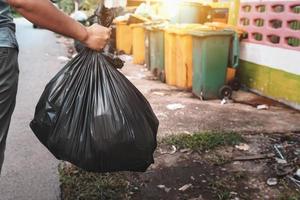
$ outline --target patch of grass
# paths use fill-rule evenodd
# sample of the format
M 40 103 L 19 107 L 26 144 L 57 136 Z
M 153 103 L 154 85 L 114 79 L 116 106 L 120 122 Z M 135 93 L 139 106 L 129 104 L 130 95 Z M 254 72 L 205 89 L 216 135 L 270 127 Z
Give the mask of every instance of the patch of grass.
M 226 183 L 222 181 L 224 180 L 221 180 L 217 181 L 213 181 L 209 183 L 209 185 L 211 188 L 211 189 L 215 191 L 216 195 L 218 200 L 229 200 L 231 197 L 230 190 L 226 184 Z
M 238 144 L 243 141 L 243 140 L 242 136 L 236 133 L 232 132 L 227 133 L 223 132 L 206 132 L 204 133 L 197 133 L 190 135 L 184 134 L 176 135 L 165 138 L 162 142 L 169 145 L 174 145 L 180 148 L 188 148 L 194 150 L 200 151 L 211 150 L 217 147 L 222 146 L 230 146 Z
M 60 179 L 61 185 L 61 194 L 62 200 L 111 200 L 128 199 L 127 193 L 129 185 L 125 178 L 123 174 L 119 173 L 112 173 L 114 174 L 106 173 L 103 174 L 97 173 L 86 172 L 69 164 L 62 164 L 59 168 Z

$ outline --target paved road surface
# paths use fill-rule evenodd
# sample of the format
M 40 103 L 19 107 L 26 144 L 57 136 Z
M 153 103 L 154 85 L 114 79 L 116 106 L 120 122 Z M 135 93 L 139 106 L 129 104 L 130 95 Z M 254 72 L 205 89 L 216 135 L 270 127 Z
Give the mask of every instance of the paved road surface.
M 20 77 L 16 108 L 14 113 L 8 138 L 8 141 L 2 176 L 0 179 L 0 200 L 54 200 L 59 199 L 59 183 L 57 170 L 58 162 L 39 142 L 34 135 L 28 125 L 30 121 L 33 117 L 35 106 L 46 84 L 60 68 L 63 64 L 56 57 L 66 54 L 65 48 L 56 42 L 55 35 L 49 31 L 38 29 L 33 29 L 31 24 L 27 21 L 23 19 L 16 20 L 17 26 L 17 35 L 20 47 L 20 54 L 19 58 L 20 68 Z

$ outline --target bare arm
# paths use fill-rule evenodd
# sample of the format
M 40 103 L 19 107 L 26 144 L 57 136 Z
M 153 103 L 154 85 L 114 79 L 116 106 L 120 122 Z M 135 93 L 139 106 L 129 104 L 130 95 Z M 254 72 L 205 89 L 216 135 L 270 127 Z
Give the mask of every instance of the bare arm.
M 8 4 L 15 8 L 20 14 L 33 23 L 37 25 L 58 33 L 78 40 L 84 44 L 88 47 L 93 49 L 98 50 L 102 49 L 105 45 L 110 36 L 110 29 L 95 24 L 87 28 L 82 25 L 71 18 L 59 10 L 48 0 L 7 0 Z

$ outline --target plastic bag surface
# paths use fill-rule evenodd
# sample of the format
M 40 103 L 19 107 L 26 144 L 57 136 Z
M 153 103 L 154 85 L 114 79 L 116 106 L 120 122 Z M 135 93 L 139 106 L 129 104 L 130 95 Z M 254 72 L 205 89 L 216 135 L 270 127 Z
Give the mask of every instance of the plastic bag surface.
M 116 69 L 102 53 L 96 52 L 88 49 L 84 49 L 61 70 L 47 85 L 37 105 L 34 118 L 30 124 L 30 126 L 36 136 L 49 150 L 57 159 L 68 161 L 84 170 L 98 172 L 129 171 L 144 171 L 154 162 L 153 155 L 157 144 L 156 138 L 159 122 L 146 99 L 125 76 Z

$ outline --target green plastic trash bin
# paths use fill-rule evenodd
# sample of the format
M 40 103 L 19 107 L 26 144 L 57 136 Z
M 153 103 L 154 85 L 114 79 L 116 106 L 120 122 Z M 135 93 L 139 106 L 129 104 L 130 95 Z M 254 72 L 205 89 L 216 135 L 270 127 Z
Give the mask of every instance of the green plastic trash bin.
M 161 26 L 153 26 L 150 30 L 150 35 L 149 39 L 151 48 L 150 49 L 150 69 L 156 77 L 157 76 L 163 82 L 165 82 L 164 61 L 165 63 L 164 56 L 164 31 Z
M 193 31 L 191 33 L 193 37 L 193 86 L 192 90 L 195 95 L 203 99 L 211 99 L 222 98 L 226 97 L 230 98 L 232 91 L 230 87 L 225 85 L 226 81 L 227 69 L 229 58 L 229 51 L 231 42 L 234 32 L 232 31 Z

